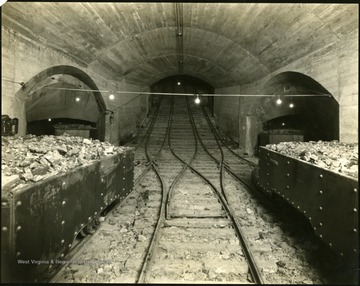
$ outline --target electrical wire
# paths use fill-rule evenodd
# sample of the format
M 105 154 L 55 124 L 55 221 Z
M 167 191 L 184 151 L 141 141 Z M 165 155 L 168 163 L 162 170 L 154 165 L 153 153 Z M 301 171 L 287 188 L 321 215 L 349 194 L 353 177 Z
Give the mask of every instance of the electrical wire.
M 248 97 L 275 97 L 279 95 L 270 94 L 266 95 L 265 94 L 261 95 L 257 94 L 218 94 L 216 93 L 212 94 L 182 93 L 178 93 L 168 92 L 170 93 L 162 92 L 152 92 L 130 91 L 119 91 L 99 90 L 87 89 L 65 88 L 58 88 L 47 86 L 43 87 L 47 89 L 59 90 L 63 90 L 81 92 L 89 92 L 112 93 L 126 94 L 147 95 L 170 95 L 193 96 L 217 96 Z M 312 90 L 308 90 L 317 94 L 303 94 L 293 95 L 295 94 L 287 95 L 280 95 L 286 97 L 290 96 L 293 97 L 309 97 L 322 96 L 331 97 L 331 94 L 324 94 Z M 21 85 L 25 84 L 22 82 L 18 82 L 10 80 L 2 79 L 5 81 L 17 83 Z
M 269 94 L 269 95 L 247 94 L 204 94 L 188 93 L 158 92 L 153 92 L 131 91 L 114 91 L 102 90 L 80 89 L 60 88 L 46 87 L 44 88 L 51 89 L 61 90 L 78 91 L 92 92 L 111 93 L 127 94 L 146 95 L 169 95 L 196 96 L 198 95 L 203 96 L 226 96 L 247 97 L 275 97 L 278 95 Z M 281 95 L 284 96 L 299 96 L 297 97 L 306 96 L 332 96 L 329 94 L 301 94 L 297 95 Z
M 122 108 L 126 105 L 133 101 L 139 97 L 141 96 L 141 94 L 132 99 L 126 102 L 120 106 L 113 110 L 111 111 L 115 111 Z

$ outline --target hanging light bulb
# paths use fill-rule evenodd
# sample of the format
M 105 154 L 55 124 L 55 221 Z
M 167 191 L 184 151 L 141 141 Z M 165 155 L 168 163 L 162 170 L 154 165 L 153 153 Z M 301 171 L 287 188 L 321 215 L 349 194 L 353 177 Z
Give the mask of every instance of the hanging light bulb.
M 77 96 L 75 100 L 78 102 L 80 101 L 80 98 L 78 97 Z
M 201 102 L 198 94 L 195 100 L 195 103 L 198 104 Z
M 50 122 L 53 120 L 50 118 L 47 120 Z
M 292 101 L 293 101 L 291 96 L 291 100 L 289 106 L 291 108 L 295 107 L 294 106 L 294 105 Z
M 276 104 L 279 105 L 283 102 L 282 101 L 278 95 L 278 99 L 276 100 Z
M 180 86 L 181 84 L 180 80 L 179 82 L 178 80 L 177 85 Z
M 114 100 L 115 97 L 114 94 L 110 94 L 109 97 L 110 100 Z

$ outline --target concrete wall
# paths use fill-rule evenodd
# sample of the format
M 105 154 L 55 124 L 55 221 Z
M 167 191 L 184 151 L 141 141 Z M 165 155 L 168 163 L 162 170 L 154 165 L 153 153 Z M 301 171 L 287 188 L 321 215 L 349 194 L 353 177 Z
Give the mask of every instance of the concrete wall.
M 50 67 L 61 65 L 66 65 L 75 67 L 81 70 L 90 76 L 100 90 L 118 90 L 137 91 L 144 90 L 144 87 L 129 84 L 124 80 L 119 82 L 115 82 L 102 77 L 96 70 L 89 69 L 84 63 L 68 57 L 60 51 L 52 49 L 47 43 L 37 42 L 29 39 L 14 31 L 7 29 L 2 26 L 2 114 L 7 114 L 12 118 L 16 117 L 19 118 L 19 136 L 26 135 L 26 96 L 20 97 L 14 96 L 21 88 L 20 81 L 25 83 L 41 72 Z M 103 93 L 102 95 L 106 104 L 106 108 L 110 110 L 114 110 L 114 123 L 110 124 L 110 113 L 106 115 L 105 130 L 105 140 L 117 145 L 124 138 L 129 137 L 139 123 L 146 117 L 147 111 L 147 103 L 146 96 L 141 96 L 136 100 L 130 101 L 137 96 L 137 94 L 127 95 L 117 94 L 115 99 L 111 104 L 108 98 L 109 93 Z M 129 101 L 125 108 L 120 107 Z
M 116 99 L 112 100 L 109 100 L 108 96 L 104 97 L 106 105 L 108 109 L 114 112 L 113 116 L 114 120 L 114 124 L 108 124 L 109 135 L 108 142 L 118 142 L 122 143 L 128 139 L 139 128 L 146 117 L 148 110 L 148 95 L 128 94 L 119 94 L 114 93 Z M 139 87 L 133 85 L 122 81 L 121 90 L 131 91 L 133 92 L 140 91 Z M 147 90 L 141 90 L 144 91 L 149 91 Z
M 236 97 L 216 96 L 214 99 L 214 115 L 216 119 L 217 124 L 227 137 L 229 137 L 238 142 L 239 130 L 239 118 L 238 120 L 239 112 L 239 104 L 240 98 Z M 224 94 L 239 94 L 240 90 L 239 86 L 234 86 L 236 87 L 220 88 L 216 89 L 215 93 Z
M 327 90 L 328 90 L 340 105 L 339 116 L 339 140 L 342 142 L 358 142 L 358 30 L 355 34 L 350 35 L 337 44 L 330 45 L 284 67 L 255 82 L 246 85 L 215 89 L 215 93 L 224 93 L 224 91 L 232 92 L 239 89 L 241 94 L 263 94 L 267 82 L 276 75 L 280 73 L 289 71 L 301 73 L 310 77 L 319 83 Z M 239 138 L 247 134 L 246 127 L 247 122 L 246 117 L 255 115 L 259 120 L 264 113 L 269 112 L 269 99 L 259 98 L 249 98 L 245 97 L 241 98 L 240 110 L 234 110 L 236 106 L 239 106 L 239 98 L 233 97 L 223 102 L 220 100 L 216 100 L 215 113 L 219 121 L 219 125 L 225 128 L 231 125 L 221 123 L 225 117 L 228 122 L 234 122 L 239 119 Z M 239 142 L 241 147 L 248 150 L 250 143 L 251 149 L 255 147 L 256 138 L 252 138 L 251 142 Z M 223 130 L 228 133 L 236 135 L 236 130 Z M 257 122 L 258 133 L 262 130 Z M 272 116 L 280 116 L 278 113 Z

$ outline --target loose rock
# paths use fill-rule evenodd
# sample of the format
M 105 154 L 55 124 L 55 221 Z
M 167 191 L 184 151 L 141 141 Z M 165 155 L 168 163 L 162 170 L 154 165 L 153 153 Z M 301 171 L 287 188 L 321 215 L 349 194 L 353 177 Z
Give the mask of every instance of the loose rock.
M 146 237 L 142 235 L 138 235 L 138 236 L 137 240 L 143 242 L 141 241 L 145 241 L 147 238 Z
M 321 141 L 315 142 L 316 141 L 305 142 L 282 142 L 278 144 L 270 144 L 266 145 L 266 148 L 278 152 L 287 156 L 293 157 L 336 172 L 342 173 L 346 175 L 358 178 L 358 143 L 343 143 L 336 140 L 332 141 Z
M 27 183 L 35 182 L 46 178 L 50 175 L 55 175 L 61 172 L 67 172 L 72 169 L 89 163 L 95 160 L 99 160 L 104 156 L 108 156 L 117 153 L 122 153 L 127 147 L 115 146 L 107 142 L 103 142 L 65 134 L 60 136 L 46 135 L 42 136 L 28 135 L 21 137 L 16 137 L 2 138 L 2 182 L 6 182 L 5 176 L 19 175 L 22 180 Z

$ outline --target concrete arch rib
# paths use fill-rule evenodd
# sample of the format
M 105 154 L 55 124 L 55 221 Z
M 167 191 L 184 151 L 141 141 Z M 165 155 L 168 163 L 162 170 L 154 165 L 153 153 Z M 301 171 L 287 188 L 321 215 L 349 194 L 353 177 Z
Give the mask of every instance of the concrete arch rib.
M 63 74 L 70 75 L 78 79 L 86 84 L 90 89 L 95 90 L 99 90 L 95 83 L 88 74 L 81 70 L 75 67 L 66 65 L 61 65 L 57 66 L 54 66 L 46 69 L 34 76 L 29 81 L 25 83 L 25 88 L 20 89 L 16 94 L 16 97 L 24 98 L 26 95 L 31 94 L 32 90 L 36 87 L 36 85 L 40 83 L 47 78 L 53 75 L 59 74 Z M 102 96 L 100 92 L 93 92 L 96 101 L 98 105 L 99 112 L 103 112 L 106 110 L 106 106 Z
M 88 86 L 92 90 L 99 90 L 95 83 L 88 74 L 81 70 L 75 67 L 66 65 L 60 65 L 56 66 L 50 67 L 37 74 L 24 84 L 24 87 L 19 90 L 15 95 L 15 97 L 24 100 L 30 95 L 31 96 L 32 91 L 47 78 L 59 74 L 63 74 L 70 75 L 78 79 Z M 107 108 L 103 98 L 100 92 L 94 91 L 93 94 L 98 107 L 100 113 L 100 117 L 98 123 L 98 136 L 99 140 L 104 141 L 105 139 L 105 122 L 106 112 Z
M 283 71 L 272 75 L 265 80 L 262 85 L 263 90 L 271 89 L 271 87 L 277 84 L 281 84 L 283 82 L 297 82 L 297 85 L 308 89 L 308 94 L 314 93 L 315 94 L 331 94 L 321 83 L 309 75 L 300 72 L 294 71 Z

